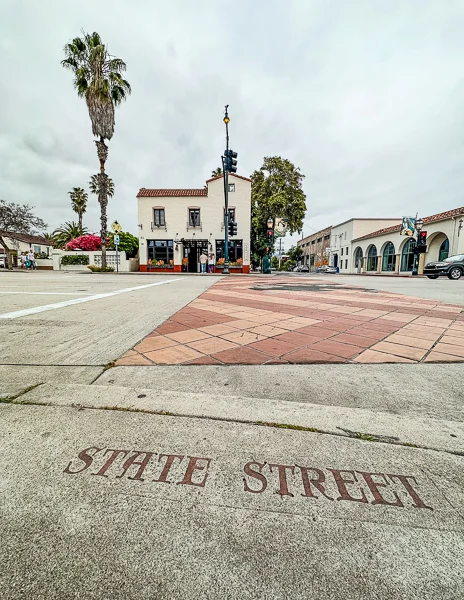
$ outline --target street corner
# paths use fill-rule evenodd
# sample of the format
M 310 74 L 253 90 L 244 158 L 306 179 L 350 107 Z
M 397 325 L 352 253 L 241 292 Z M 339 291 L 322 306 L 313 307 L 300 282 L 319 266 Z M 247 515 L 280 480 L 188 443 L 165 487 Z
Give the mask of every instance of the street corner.
M 464 362 L 464 307 L 343 283 L 335 283 L 304 276 L 292 279 L 277 275 L 267 280 L 251 276 L 219 281 L 192 302 L 173 315 L 133 348 L 116 361 L 116 366 L 183 365 L 229 365 L 324 364 L 434 363 Z

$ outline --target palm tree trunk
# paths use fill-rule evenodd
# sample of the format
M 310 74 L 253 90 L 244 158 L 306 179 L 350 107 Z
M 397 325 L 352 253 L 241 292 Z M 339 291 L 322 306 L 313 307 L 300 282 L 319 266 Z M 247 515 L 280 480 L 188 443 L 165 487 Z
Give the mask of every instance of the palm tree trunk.
M 102 256 L 102 267 L 106 269 L 106 247 L 107 225 L 107 206 L 108 202 L 107 195 L 102 193 L 99 197 L 99 201 L 101 209 L 101 224 Z
M 83 220 L 83 216 L 82 213 L 78 213 L 78 221 L 80 230 L 82 231 Z
M 99 201 L 101 208 L 101 230 L 100 235 L 102 243 L 102 268 L 106 268 L 106 248 L 107 226 L 107 206 L 108 202 L 107 193 L 107 176 L 105 172 L 105 165 L 108 155 L 108 148 L 104 142 L 104 138 L 100 136 L 100 140 L 95 142 L 97 146 L 97 152 L 100 163 L 100 188 Z

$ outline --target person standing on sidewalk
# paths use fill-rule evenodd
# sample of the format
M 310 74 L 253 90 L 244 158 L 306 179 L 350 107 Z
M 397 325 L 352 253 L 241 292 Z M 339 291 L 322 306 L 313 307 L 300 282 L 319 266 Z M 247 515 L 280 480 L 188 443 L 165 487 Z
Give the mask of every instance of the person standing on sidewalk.
M 206 273 L 207 256 L 203 253 L 202 253 L 200 257 L 201 273 Z
M 209 273 L 213 273 L 214 261 L 214 254 L 210 253 L 212 254 L 209 255 L 208 264 Z
M 35 270 L 36 268 L 34 253 L 32 249 L 33 248 L 31 248 L 28 253 L 27 258 L 30 263 L 31 267 L 31 269 Z

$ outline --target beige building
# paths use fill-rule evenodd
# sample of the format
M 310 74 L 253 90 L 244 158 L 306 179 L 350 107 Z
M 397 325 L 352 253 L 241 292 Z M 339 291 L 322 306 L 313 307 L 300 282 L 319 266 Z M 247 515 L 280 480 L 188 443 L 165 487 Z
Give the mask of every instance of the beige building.
M 309 266 L 310 271 L 314 271 L 321 266 L 328 264 L 328 259 L 330 246 L 331 232 L 332 226 L 301 239 L 297 243 L 297 245 L 302 248 L 303 254 L 302 259 L 302 263 Z
M 140 271 L 161 271 L 167 269 L 178 271 L 200 272 L 199 258 L 202 253 L 213 254 L 215 259 L 215 272 L 221 272 L 224 255 L 224 180 L 222 175 L 206 181 L 206 187 L 199 189 L 153 189 L 141 188 L 137 196 L 138 205 Z M 237 235 L 229 238 L 229 260 L 231 264 L 231 271 L 249 272 L 250 266 L 251 190 L 251 179 L 233 174 L 229 174 L 229 218 L 237 223 Z
M 371 232 L 353 238 L 350 250 L 353 268 L 350 272 L 364 272 L 400 274 L 407 274 L 413 271 L 415 239 L 400 235 L 401 219 L 398 219 L 394 225 L 381 228 Z M 422 230 L 427 232 L 427 253 L 419 255 L 419 275 L 423 272 L 424 265 L 428 262 L 442 260 L 448 256 L 459 254 L 464 254 L 464 207 L 448 211 L 423 218 L 423 226 Z
M 12 233 L 0 232 L 6 244 L 11 252 L 14 266 L 17 266 L 17 257 L 23 253 L 27 253 L 32 249 L 36 255 L 43 253 L 44 255 L 51 256 L 53 246 L 52 241 L 46 239 L 41 236 L 32 235 L 17 233 Z M 0 244 L 0 258 L 4 257 L 6 263 L 6 249 Z
M 356 272 L 358 267 L 353 261 L 351 249 L 351 244 L 353 239 L 363 236 L 378 229 L 395 225 L 399 222 L 398 218 L 385 219 L 373 218 L 353 218 L 332 227 L 331 232 L 331 241 L 329 253 L 329 264 L 339 269 L 340 273 L 347 273 Z

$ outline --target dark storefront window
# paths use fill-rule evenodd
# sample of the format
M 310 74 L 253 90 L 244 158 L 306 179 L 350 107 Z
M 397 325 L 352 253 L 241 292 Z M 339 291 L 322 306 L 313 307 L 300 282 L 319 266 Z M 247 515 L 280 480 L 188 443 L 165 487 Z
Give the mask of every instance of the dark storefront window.
M 243 258 L 243 245 L 242 240 L 229 240 L 229 262 L 237 262 L 238 260 Z M 216 263 L 219 259 L 224 258 L 224 240 L 216 240 Z
M 163 260 L 165 264 L 169 264 L 169 260 L 173 260 L 173 240 L 147 240 L 148 248 L 148 259 L 154 260 L 158 261 Z
M 382 263 L 382 271 L 394 271 L 396 259 L 395 254 L 395 249 L 393 243 L 388 242 L 384 249 Z
M 401 259 L 401 271 L 413 271 L 414 260 L 415 256 L 414 251 L 416 244 L 415 239 L 409 239 L 406 243 L 403 248 Z

